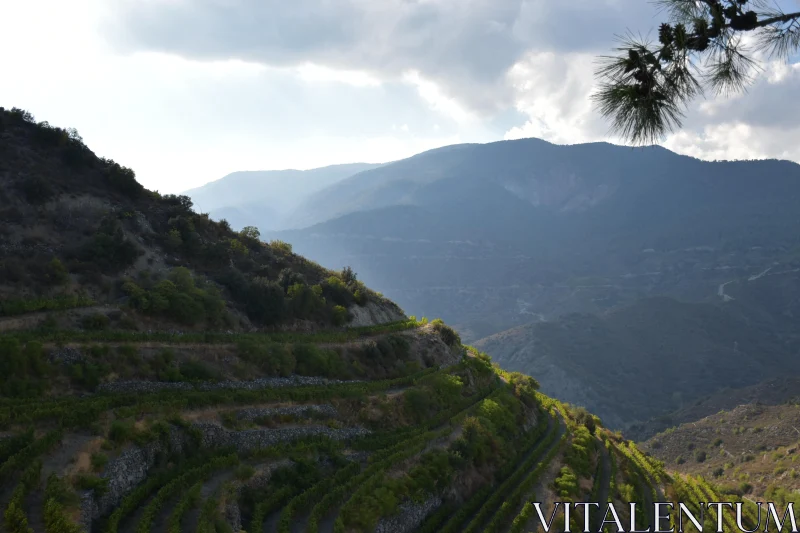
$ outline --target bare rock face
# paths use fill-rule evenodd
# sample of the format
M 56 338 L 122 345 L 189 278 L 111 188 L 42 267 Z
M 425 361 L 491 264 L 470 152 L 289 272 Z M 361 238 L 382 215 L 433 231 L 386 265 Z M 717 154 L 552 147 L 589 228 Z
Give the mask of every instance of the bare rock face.
M 348 309 L 353 318 L 347 326 L 354 327 L 358 327 L 371 326 L 404 320 L 408 318 L 399 307 L 389 301 L 377 303 L 371 301 L 364 306 L 354 306 Z

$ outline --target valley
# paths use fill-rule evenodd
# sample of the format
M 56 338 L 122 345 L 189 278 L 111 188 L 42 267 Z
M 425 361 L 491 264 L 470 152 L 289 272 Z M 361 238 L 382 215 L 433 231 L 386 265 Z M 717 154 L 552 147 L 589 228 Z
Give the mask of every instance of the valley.
M 416 316 L 441 316 L 457 330 L 464 342 L 474 344 L 508 368 L 538 375 L 545 391 L 598 412 L 610 427 L 627 428 L 667 413 L 725 387 L 744 387 L 786 372 L 796 372 L 797 334 L 791 317 L 797 316 L 800 245 L 791 229 L 800 221 L 792 205 L 800 193 L 800 166 L 782 161 L 703 162 L 653 146 L 632 150 L 601 143 L 561 146 L 533 139 L 437 149 L 344 178 L 297 204 L 311 226 L 267 234 L 292 244 L 295 250 L 326 265 L 354 267 L 361 279 Z M 731 328 L 727 339 L 695 328 L 691 321 L 644 311 L 654 322 L 637 326 L 627 324 L 634 314 L 665 297 L 685 304 L 682 313 L 705 316 L 719 328 Z M 639 405 L 636 395 L 618 396 L 621 384 L 637 372 L 646 372 L 664 392 Z M 683 369 L 668 380 L 661 370 L 677 351 L 687 361 L 702 360 L 704 380 L 681 376 Z M 607 347 L 585 329 L 589 315 L 616 322 Z M 637 357 L 637 349 L 647 356 L 634 370 L 616 370 Z M 552 337 L 562 327 L 568 336 L 576 327 L 581 340 Z M 758 174 L 770 181 L 770 189 L 758 186 L 748 177 Z M 666 331 L 671 338 L 658 347 L 649 339 Z M 602 375 L 587 370 L 603 360 Z M 713 377 L 715 365 L 730 369 Z M 747 371 L 738 373 L 730 366 L 741 363 Z
M 16 109 L 0 113 L 0 215 L 5 223 L 0 250 L 0 488 L 5 533 L 269 532 L 347 533 L 522 532 L 536 526 L 532 502 L 605 500 L 624 510 L 634 501 L 642 511 L 621 518 L 642 528 L 654 522 L 650 504 L 666 499 L 695 502 L 710 498 L 745 502 L 747 523 L 755 523 L 753 495 L 777 490 L 774 477 L 791 455 L 781 447 L 771 474 L 753 471 L 754 489 L 709 483 L 705 469 L 673 470 L 669 454 L 662 463 L 655 450 L 675 453 L 676 444 L 638 446 L 616 429 L 633 420 L 647 420 L 693 399 L 696 393 L 771 377 L 777 368 L 793 372 L 795 339 L 791 334 L 795 277 L 756 264 L 766 252 L 752 249 L 752 265 L 715 269 L 713 261 L 662 268 L 663 259 L 607 276 L 533 277 L 525 297 L 503 271 L 489 265 L 473 298 L 475 313 L 493 293 L 498 307 L 515 296 L 514 312 L 537 320 L 469 345 L 446 321 L 412 317 L 350 268 L 332 270 L 298 254 L 292 243 L 279 239 L 263 240 L 255 228 L 233 229 L 229 223 L 195 212 L 190 197 L 154 194 L 139 185 L 132 170 L 95 156 L 80 139 Z M 688 268 L 709 273 L 680 287 L 690 293 L 702 284 L 705 303 L 683 302 L 643 290 L 640 277 L 655 291 L 666 280 L 682 279 Z M 455 260 L 449 277 L 434 269 L 423 285 L 446 294 L 461 285 L 470 265 Z M 602 518 L 574 513 L 571 525 Z M 721 303 L 714 289 L 722 283 L 729 300 Z M 400 283 L 412 279 L 394 268 Z M 503 316 L 487 328 L 505 327 Z M 792 421 L 789 412 L 771 416 Z M 679 371 L 694 363 L 693 374 Z

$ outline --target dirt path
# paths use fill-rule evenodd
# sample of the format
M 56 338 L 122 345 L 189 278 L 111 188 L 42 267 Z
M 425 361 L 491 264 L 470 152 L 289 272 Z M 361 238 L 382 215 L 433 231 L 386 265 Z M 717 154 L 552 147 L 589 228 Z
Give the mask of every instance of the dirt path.
M 68 314 L 73 317 L 80 317 L 96 313 L 108 313 L 119 308 L 115 306 L 101 305 L 99 306 L 82 307 L 59 310 L 41 311 L 19 315 L 0 318 L 0 332 L 5 332 L 17 330 L 32 329 L 38 326 L 43 319 L 50 315 L 59 313 Z
M 640 477 L 637 484 L 643 495 L 644 500 L 643 505 L 647 512 L 647 525 L 652 529 L 655 522 L 655 512 L 653 504 L 653 498 L 648 486 L 642 478 Z M 645 478 L 646 474 L 644 474 Z
M 200 501 L 199 505 L 187 511 L 182 521 L 183 526 L 181 531 L 188 531 L 193 532 L 196 530 L 200 515 L 203 502 L 210 498 L 215 496 L 218 491 L 223 484 L 233 478 L 234 474 L 233 470 L 223 470 L 215 473 L 203 483 L 200 493 Z
M 167 533 L 169 518 L 171 515 L 177 504 L 184 494 L 181 492 L 168 499 L 156 515 L 152 523 L 151 530 L 152 533 Z
M 189 349 L 207 349 L 213 347 L 224 349 L 236 349 L 237 342 L 219 342 L 205 343 L 201 342 L 159 341 L 108 341 L 98 340 L 90 342 L 94 344 L 113 346 L 132 344 L 139 348 L 150 349 L 173 348 L 177 347 Z M 412 329 L 390 332 L 380 332 L 341 342 L 308 342 L 322 349 L 358 347 L 392 335 L 402 335 L 417 329 Z M 88 343 L 75 341 L 59 344 L 59 346 L 77 349 L 81 348 Z M 45 342 L 42 347 L 49 349 L 56 347 L 56 342 Z M 0 332 L 2 332 L 3 319 L 0 319 Z M 7 328 L 10 329 L 25 329 L 23 328 Z M 296 340 L 289 343 L 296 344 Z
M 278 510 L 269 514 L 265 519 L 262 530 L 262 533 L 276 533 L 282 510 Z
M 557 435 L 547 449 L 542 452 L 541 457 L 545 457 L 555 448 L 560 445 L 561 439 L 568 429 L 560 413 L 555 417 L 559 426 Z M 523 531 L 537 531 L 540 526 L 538 522 L 538 518 L 534 515 L 524 527 Z M 515 515 L 518 514 L 525 502 L 529 500 L 531 495 L 535 495 L 533 489 L 523 500 L 522 504 L 516 511 Z M 532 468 L 536 468 L 535 464 Z
M 552 431 L 556 431 L 556 435 L 552 443 L 539 455 L 539 459 L 546 457 L 555 446 L 557 446 L 566 429 L 566 425 L 560 420 L 560 414 L 555 417 L 549 415 L 548 419 L 547 428 L 540 439 L 535 444 L 531 446 L 531 450 L 520 459 L 519 464 L 523 463 L 530 459 L 537 450 L 539 443 L 550 436 Z M 464 527 L 471 523 L 482 509 L 479 508 L 461 524 Z M 511 515 L 516 516 L 526 501 L 528 495 L 524 496 L 521 503 L 514 511 Z M 539 460 L 531 464 L 531 470 L 524 475 L 527 475 L 538 466 Z M 553 427 L 558 424 L 557 430 Z M 506 528 L 510 527 L 510 522 Z M 492 516 L 487 517 L 491 520 Z M 523 476 L 520 480 L 525 479 Z
M 601 454 L 600 458 L 601 464 L 601 468 L 599 484 L 599 490 L 597 496 L 597 501 L 600 505 L 600 508 L 595 510 L 595 517 L 592 521 L 593 525 L 593 531 L 599 531 L 604 517 L 605 504 L 608 500 L 610 489 L 611 465 L 610 457 L 608 451 L 601 441 L 600 450 Z
M 136 528 L 143 514 L 145 507 L 150 504 L 154 497 L 153 493 L 146 498 L 141 503 L 134 511 L 120 521 L 119 533 L 136 533 Z

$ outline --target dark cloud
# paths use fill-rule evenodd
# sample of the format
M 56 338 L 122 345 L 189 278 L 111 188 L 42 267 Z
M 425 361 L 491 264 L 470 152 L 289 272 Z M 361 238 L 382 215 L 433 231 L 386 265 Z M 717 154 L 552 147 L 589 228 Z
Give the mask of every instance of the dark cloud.
M 656 23 L 654 7 L 641 0 L 411 0 L 305 0 L 298 2 L 267 0 L 115 0 L 113 23 L 108 26 L 109 38 L 128 49 L 162 51 L 200 59 L 239 59 L 280 66 L 311 62 L 335 68 L 366 70 L 386 79 L 400 76 L 405 70 L 418 70 L 423 77 L 437 83 L 449 94 L 477 111 L 494 111 L 510 106 L 512 94 L 503 82 L 506 71 L 528 50 L 575 51 L 610 48 L 614 36 L 630 27 L 647 31 Z

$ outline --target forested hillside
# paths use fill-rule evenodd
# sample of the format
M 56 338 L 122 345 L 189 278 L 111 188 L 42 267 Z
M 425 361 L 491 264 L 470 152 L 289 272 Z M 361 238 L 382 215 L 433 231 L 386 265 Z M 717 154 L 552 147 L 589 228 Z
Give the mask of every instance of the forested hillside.
M 475 345 L 490 354 L 506 369 L 535 374 L 542 384 L 543 391 L 585 406 L 602 417 L 612 427 L 621 428 L 672 412 L 722 390 L 749 386 L 770 378 L 800 374 L 800 363 L 797 358 L 798 342 L 796 331 L 783 322 L 782 313 L 769 314 L 738 301 L 721 304 L 704 304 L 681 302 L 668 297 L 643 299 L 601 315 L 571 314 L 552 321 L 515 328 L 479 341 Z
M 476 349 L 463 345 L 457 333 L 440 320 L 406 318 L 397 306 L 365 287 L 351 270 L 330 271 L 293 253 L 284 242 L 262 243 L 253 229 L 237 233 L 194 212 L 185 197 L 162 196 L 139 187 L 131 170 L 94 156 L 75 133 L 35 122 L 30 115 L 17 109 L 0 113 L 0 165 L 2 297 L 0 339 L 0 503 L 5 533 L 166 532 L 521 532 L 535 524 L 531 501 L 606 501 L 647 503 L 669 499 L 688 501 L 719 498 L 704 480 L 673 475 L 590 413 L 541 394 L 534 378 L 504 371 Z M 643 526 L 654 519 L 645 511 L 631 519 Z

